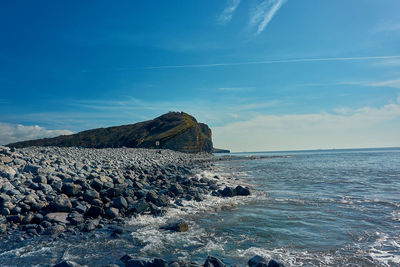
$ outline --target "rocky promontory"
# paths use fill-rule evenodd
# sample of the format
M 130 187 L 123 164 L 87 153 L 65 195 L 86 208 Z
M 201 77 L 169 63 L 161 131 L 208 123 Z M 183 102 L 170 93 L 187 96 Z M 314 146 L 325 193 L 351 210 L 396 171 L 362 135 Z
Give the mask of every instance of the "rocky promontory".
M 200 123 L 192 116 L 183 112 L 169 112 L 152 120 L 126 125 L 105 128 L 101 128 L 89 130 L 70 135 L 65 135 L 57 137 L 25 141 L 8 144 L 9 147 L 21 148 L 25 147 L 36 146 L 78 147 L 91 148 L 119 148 L 123 147 L 132 148 L 152 148 L 169 149 L 182 152 L 191 153 L 206 152 L 211 153 L 213 148 L 211 133 L 211 129 L 206 124 Z

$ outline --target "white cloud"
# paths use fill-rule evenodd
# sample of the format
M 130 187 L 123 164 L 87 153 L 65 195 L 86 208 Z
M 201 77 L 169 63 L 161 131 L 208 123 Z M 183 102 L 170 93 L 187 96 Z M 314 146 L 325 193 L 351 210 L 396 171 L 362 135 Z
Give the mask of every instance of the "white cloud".
M 33 126 L 25 126 L 20 124 L 0 123 L 0 144 L 6 144 L 14 142 L 21 141 L 36 139 L 48 137 L 53 137 L 61 135 L 66 135 L 73 134 L 73 132 L 68 130 L 49 130 L 43 127 L 37 125 Z
M 400 78 L 396 78 L 396 79 L 385 80 L 381 81 L 352 81 L 342 82 L 339 84 L 350 85 L 359 85 L 373 87 L 387 87 L 400 89 Z
M 257 35 L 264 31 L 264 30 L 268 25 L 274 16 L 286 1 L 287 0 L 264 0 L 254 9 L 251 15 L 250 21 L 250 25 L 256 26 L 257 28 L 256 33 Z
M 220 23 L 224 24 L 230 22 L 232 18 L 235 11 L 239 5 L 241 0 L 229 0 L 227 6 L 222 13 L 219 18 Z
M 400 98 L 398 104 L 388 104 L 379 108 L 366 107 L 361 109 L 356 110 L 342 109 L 342 113 L 289 114 L 285 115 L 258 115 L 244 121 L 230 123 L 223 126 L 213 128 L 213 136 L 215 147 L 227 148 L 236 151 L 289 150 L 300 149 L 340 148 L 363 147 L 371 147 L 400 146 L 400 141 L 398 137 L 400 130 Z

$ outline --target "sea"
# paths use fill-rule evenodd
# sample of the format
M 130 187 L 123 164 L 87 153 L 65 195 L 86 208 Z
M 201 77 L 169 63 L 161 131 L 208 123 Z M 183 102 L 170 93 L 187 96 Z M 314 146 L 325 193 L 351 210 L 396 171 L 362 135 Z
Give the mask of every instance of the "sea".
M 63 259 L 93 266 L 103 266 L 107 264 L 122 264 L 117 260 L 126 253 L 144 259 L 163 258 L 167 260 L 182 260 L 203 263 L 207 255 L 217 256 L 228 265 L 245 266 L 248 260 L 255 255 L 280 261 L 286 266 L 400 266 L 400 148 L 383 148 L 378 149 L 355 149 L 243 153 L 231 153 L 230 160 L 221 160 L 208 170 L 199 171 L 198 176 L 211 178 L 218 175 L 221 184 L 231 185 L 239 184 L 251 187 L 253 194 L 249 197 L 220 198 L 209 196 L 202 202 L 184 201 L 184 207 L 170 209 L 164 217 L 141 216 L 130 219 L 123 234 L 118 237 L 111 236 L 107 228 L 90 233 L 56 239 L 41 237 L 14 243 L 0 241 L 0 266 L 47 266 Z M 168 221 L 182 218 L 189 223 L 189 232 L 176 233 L 158 229 Z

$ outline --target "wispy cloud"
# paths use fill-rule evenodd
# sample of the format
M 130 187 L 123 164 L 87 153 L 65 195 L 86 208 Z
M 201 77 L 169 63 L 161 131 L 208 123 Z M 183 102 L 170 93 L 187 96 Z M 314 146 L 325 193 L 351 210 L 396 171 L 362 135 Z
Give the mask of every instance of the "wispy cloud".
M 382 23 L 376 26 L 373 30 L 376 33 L 380 33 L 400 31 L 400 23 L 398 22 L 384 22 L 386 23 Z
M 61 135 L 66 135 L 73 134 L 73 132 L 68 130 L 49 130 L 43 127 L 37 125 L 31 126 L 25 126 L 21 124 L 0 123 L 0 144 L 6 144 L 19 141 L 29 140 L 42 138 L 49 137 L 53 137 Z
M 233 92 L 237 92 L 250 91 L 256 88 L 254 87 L 222 87 L 217 89 L 220 91 Z
M 392 55 L 388 56 L 371 56 L 349 57 L 333 57 L 311 58 L 285 59 L 273 60 L 254 61 L 240 62 L 218 63 L 208 64 L 196 64 L 176 65 L 172 65 L 154 66 L 144 67 L 144 69 L 167 69 L 190 68 L 197 68 L 214 67 L 235 66 L 246 65 L 269 64 L 295 63 L 313 62 L 336 61 L 362 61 L 371 60 L 394 59 L 400 59 L 400 55 Z
M 286 1 L 287 0 L 264 0 L 256 6 L 254 10 L 252 12 L 250 19 L 250 24 L 251 26 L 255 26 L 257 28 L 256 32 L 256 36 L 257 35 L 264 31 L 264 30 L 268 25 L 274 16 Z
M 232 18 L 235 11 L 239 5 L 241 0 L 228 0 L 228 4 L 222 13 L 219 17 L 219 21 L 220 23 L 225 24 L 231 21 Z
M 350 85 L 359 85 L 373 87 L 386 87 L 400 89 L 400 78 L 396 78 L 396 79 L 385 80 L 381 81 L 350 81 L 342 82 L 339 84 Z

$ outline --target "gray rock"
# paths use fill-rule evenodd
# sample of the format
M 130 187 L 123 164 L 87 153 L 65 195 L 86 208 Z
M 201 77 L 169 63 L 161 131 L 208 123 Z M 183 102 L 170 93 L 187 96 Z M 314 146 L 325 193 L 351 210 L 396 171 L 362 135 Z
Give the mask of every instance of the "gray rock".
M 83 196 L 84 200 L 90 203 L 95 199 L 98 199 L 100 196 L 98 192 L 94 190 L 90 189 L 88 190 L 86 190 Z
M 158 199 L 158 197 L 157 193 L 153 190 L 149 190 L 147 194 L 146 195 L 146 200 L 149 202 L 156 203 Z
M 65 227 L 61 225 L 54 225 L 56 226 L 52 226 L 48 227 L 44 233 L 48 235 L 57 235 L 64 232 L 65 231 Z
M 76 196 L 80 194 L 82 189 L 83 188 L 79 185 L 71 183 L 64 183 L 62 186 L 61 191 L 65 194 L 69 196 Z
M 84 226 L 83 231 L 88 232 L 95 230 L 99 224 L 99 220 L 97 219 L 95 220 L 91 220 L 87 222 Z
M 128 212 L 131 213 L 142 213 L 146 211 L 149 207 L 148 203 L 143 199 L 140 200 L 136 202 L 136 203 L 129 207 Z
M 52 222 L 67 224 L 68 223 L 67 218 L 69 214 L 70 213 L 64 212 L 55 212 L 51 213 L 48 213 L 44 218 L 44 219 L 49 221 Z
M 161 229 L 163 229 L 178 232 L 184 232 L 188 231 L 188 224 L 182 219 L 179 220 L 171 223 L 170 223 L 161 227 Z
M 204 267 L 224 267 L 226 266 L 221 260 L 217 258 L 212 256 L 208 256 L 204 264 Z
M 0 165 L 0 177 L 3 177 L 9 179 L 15 178 L 13 177 L 16 175 L 16 171 L 11 167 L 4 165 Z
M 129 259 L 131 260 L 129 260 L 125 263 L 125 267 L 149 267 L 149 263 L 147 261 L 141 260 Z
M 112 219 L 118 217 L 119 215 L 119 210 L 117 208 L 109 207 L 106 211 L 105 213 L 107 217 Z
M 121 196 L 119 197 L 117 197 L 113 199 L 113 206 L 118 209 L 120 210 L 122 209 L 126 209 L 128 206 L 128 204 L 125 198 Z
M 70 212 L 72 209 L 72 205 L 67 195 L 63 194 L 59 195 L 58 195 L 50 205 L 50 210 L 54 212 Z
M 177 183 L 175 183 L 171 185 L 170 190 L 171 192 L 177 196 L 183 194 L 183 192 L 184 192 L 182 187 Z
M 248 266 L 251 267 L 267 267 L 267 263 L 266 259 L 258 255 L 255 255 L 255 256 L 251 258 L 248 262 Z
M 168 267 L 168 262 L 163 259 L 159 258 L 155 258 L 155 260 L 154 258 L 151 264 L 151 267 Z
M 40 175 L 36 176 L 36 177 L 31 180 L 36 183 L 40 183 L 47 184 L 47 178 L 43 175 Z
M 0 235 L 3 234 L 5 234 L 7 230 L 7 228 L 5 224 L 1 223 L 0 224 Z
M 94 178 L 96 179 L 93 179 L 90 185 L 92 188 L 99 192 L 103 187 L 103 183 L 100 179 Z

